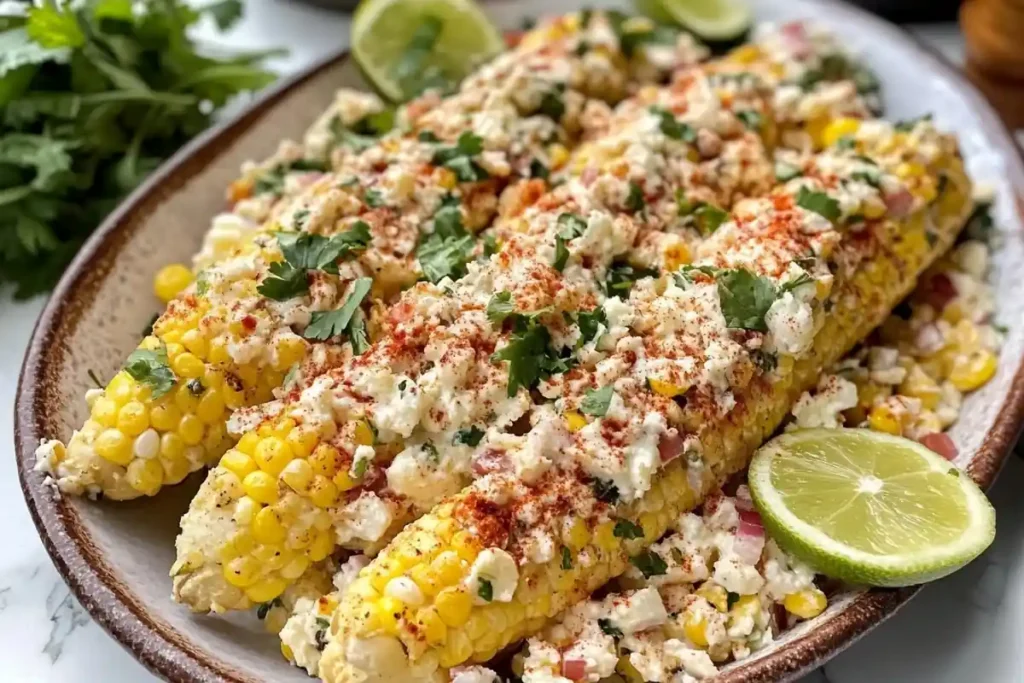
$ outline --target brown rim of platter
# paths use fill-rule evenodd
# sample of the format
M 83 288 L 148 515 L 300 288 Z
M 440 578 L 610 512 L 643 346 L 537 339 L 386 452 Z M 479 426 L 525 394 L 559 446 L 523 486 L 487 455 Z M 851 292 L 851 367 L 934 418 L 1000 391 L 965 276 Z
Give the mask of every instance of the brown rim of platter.
M 82 306 L 111 273 L 115 255 L 155 209 L 195 173 L 209 165 L 240 136 L 297 87 L 347 59 L 347 50 L 330 56 L 270 89 L 238 116 L 211 129 L 188 144 L 136 189 L 101 225 L 76 256 L 52 294 L 36 324 L 20 374 L 15 407 L 15 443 L 19 479 L 30 513 L 45 547 L 61 576 L 92 617 L 114 638 L 148 668 L 166 680 L 183 683 L 259 683 L 195 646 L 182 634 L 149 611 L 98 550 L 73 507 L 53 491 L 33 469 L 35 449 L 43 435 L 44 418 L 54 391 L 53 376 L 46 371 L 65 350 L 58 340 L 68 337 L 80 321 Z M 854 597 L 841 613 L 797 637 L 779 649 L 733 666 L 715 678 L 720 683 L 763 683 L 788 680 L 814 668 L 847 647 L 891 615 L 917 593 L 919 586 L 893 590 L 874 589 Z M 985 489 L 991 485 L 1016 440 L 1024 415 L 1024 362 L 1020 364 L 1002 407 L 967 470 L 971 477 Z M 958 82 L 990 138 L 1004 142 L 1007 149 L 1017 149 L 1009 132 L 992 109 L 957 69 L 924 45 L 914 43 L 922 67 Z M 907 38 L 897 29 L 857 9 L 836 3 L 834 10 L 845 21 L 870 25 L 871 30 L 892 37 Z M 1015 191 L 1017 212 L 1024 218 L 1024 164 L 1019 154 L 1009 154 L 1006 171 Z

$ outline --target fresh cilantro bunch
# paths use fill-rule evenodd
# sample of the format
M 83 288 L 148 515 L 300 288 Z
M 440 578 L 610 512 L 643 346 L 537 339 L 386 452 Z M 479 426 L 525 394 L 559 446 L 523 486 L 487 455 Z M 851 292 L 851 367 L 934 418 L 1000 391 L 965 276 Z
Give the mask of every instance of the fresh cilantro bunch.
M 0 19 L 0 282 L 13 285 L 19 298 L 49 290 L 82 243 L 117 203 L 160 163 L 207 126 L 218 109 L 240 92 L 259 90 L 275 78 L 259 65 L 271 52 L 212 57 L 201 53 L 186 31 L 203 16 L 209 16 L 224 30 L 241 16 L 241 0 L 219 0 L 194 9 L 177 0 L 81 0 L 70 5 L 47 0 L 40 6 L 5 2 Z

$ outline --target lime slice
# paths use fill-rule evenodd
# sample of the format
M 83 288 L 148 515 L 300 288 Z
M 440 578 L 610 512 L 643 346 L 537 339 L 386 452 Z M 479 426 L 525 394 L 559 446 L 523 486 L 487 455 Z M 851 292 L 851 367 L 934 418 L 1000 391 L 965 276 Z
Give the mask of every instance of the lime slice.
M 353 19 L 351 39 L 353 56 L 367 79 L 382 95 L 393 101 L 407 100 L 428 87 L 457 83 L 475 67 L 502 51 L 505 46 L 502 35 L 472 0 L 364 0 L 359 6 Z
M 804 560 L 824 574 L 853 583 L 892 587 L 911 585 L 940 578 L 972 561 L 994 541 L 996 513 L 982 491 L 958 468 L 921 444 L 899 437 L 863 429 L 807 429 L 778 436 L 756 452 L 748 472 L 750 490 L 765 527 L 781 546 Z
M 701 38 L 710 41 L 726 41 L 735 39 L 747 31 L 752 22 L 752 13 L 744 0 L 634 0 L 637 9 L 657 21 L 668 23 L 676 23 L 691 31 Z

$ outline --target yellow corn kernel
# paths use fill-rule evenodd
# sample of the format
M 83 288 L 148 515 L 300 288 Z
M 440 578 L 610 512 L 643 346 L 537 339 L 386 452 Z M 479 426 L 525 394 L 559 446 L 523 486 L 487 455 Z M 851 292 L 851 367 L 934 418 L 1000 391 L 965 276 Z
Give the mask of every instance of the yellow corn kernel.
M 153 285 L 156 296 L 166 304 L 172 300 L 192 282 L 193 275 L 190 269 L 182 264 L 170 264 L 160 269 L 154 278 Z
M 689 611 L 684 617 L 683 629 L 686 636 L 689 641 L 698 648 L 704 649 L 708 648 L 707 631 L 707 623 L 706 619 L 702 613 L 695 611 Z
M 869 426 L 874 430 L 896 435 L 902 434 L 902 422 L 900 418 L 888 405 L 881 403 L 872 408 L 868 417 Z
M 474 644 L 465 633 L 458 631 L 451 631 L 449 635 L 447 643 L 441 652 L 439 658 L 439 662 L 442 667 L 452 667 L 467 661 L 474 655 Z
M 260 439 L 254 432 L 248 432 L 243 435 L 236 445 L 235 449 L 249 456 L 253 456 Z
M 574 411 L 566 411 L 565 416 L 567 427 L 570 432 L 576 432 L 584 428 L 587 424 L 586 418 L 578 412 Z
M 426 607 L 417 611 L 415 622 L 419 627 L 428 644 L 433 645 L 439 645 L 444 644 L 447 638 L 447 627 L 434 608 L 430 607 Z
M 205 372 L 205 366 L 202 361 L 194 354 L 187 352 L 183 352 L 172 361 L 172 368 L 177 376 L 182 378 L 191 379 L 199 378 L 203 376 Z
M 724 613 L 728 611 L 728 593 L 723 587 L 711 582 L 706 582 L 696 591 L 696 595 L 702 597 L 715 607 L 717 611 Z
M 663 258 L 665 270 L 670 271 L 674 271 L 688 264 L 692 261 L 692 254 L 687 244 L 680 240 L 668 246 L 665 250 Z
M 146 495 L 152 496 L 158 492 L 163 484 L 164 474 L 163 467 L 158 459 L 135 459 L 127 468 L 127 479 L 132 488 Z
M 816 148 L 822 148 L 825 146 L 824 141 L 824 131 L 831 121 L 827 115 L 816 115 L 809 119 L 806 124 L 805 129 L 811 138 Z
M 315 474 L 330 478 L 334 476 L 338 470 L 338 464 L 339 452 L 333 447 L 327 444 L 319 444 L 307 458 Z
M 300 459 L 295 459 L 288 463 L 281 472 L 280 477 L 286 484 L 298 493 L 303 493 L 307 491 L 312 482 L 314 475 L 312 468 L 306 460 Z
M 279 475 L 287 464 L 293 459 L 289 446 L 280 438 L 276 436 L 268 436 L 260 441 L 255 450 L 254 459 L 262 470 L 273 476 Z
M 117 428 L 128 436 L 133 437 L 137 436 L 149 428 L 149 418 L 145 405 L 137 400 L 127 402 L 120 410 L 117 419 Z
M 898 390 L 899 394 L 921 400 L 923 407 L 929 410 L 934 410 L 938 405 L 941 395 L 941 390 L 937 383 L 928 375 L 920 365 L 914 364 L 908 371 Z
M 199 444 L 202 439 L 204 431 L 204 426 L 201 420 L 194 415 L 184 415 L 180 421 L 177 429 L 177 433 L 185 444 L 190 446 Z
M 320 530 L 314 540 L 307 549 L 307 554 L 312 562 L 318 562 L 326 558 L 333 552 L 335 545 L 333 533 L 329 530 Z
M 205 392 L 197 407 L 196 414 L 202 422 L 211 425 L 221 422 L 223 418 L 225 407 L 222 395 L 218 390 L 210 388 Z
M 239 478 L 243 479 L 249 474 L 257 470 L 257 466 L 251 457 L 235 449 L 230 449 L 222 457 L 219 464 L 225 468 L 235 473 Z
M 731 622 L 738 619 L 755 618 L 760 609 L 760 599 L 756 594 L 740 596 L 735 602 L 729 612 L 729 617 Z
M 287 530 L 277 512 L 272 507 L 265 507 L 255 514 L 252 524 L 252 534 L 255 540 L 260 543 L 271 544 L 283 543 L 287 536 Z
M 479 543 L 468 531 L 459 531 L 453 537 L 451 543 L 451 548 L 458 554 L 460 558 L 469 562 L 473 562 L 476 558 L 479 552 Z
M 897 176 L 903 179 L 920 178 L 926 174 L 926 170 L 921 164 L 914 162 L 905 162 L 898 164 L 894 171 Z
M 292 430 L 286 435 L 285 440 L 295 458 L 306 458 L 310 456 L 316 446 L 319 439 L 318 435 L 313 429 L 307 428 L 297 428 Z
M 761 49 L 757 46 L 753 44 L 745 44 L 731 51 L 728 56 L 728 60 L 743 64 L 752 64 L 758 61 L 762 55 Z
M 438 594 L 435 600 L 435 606 L 438 614 L 447 626 L 454 628 L 462 627 L 468 620 L 472 611 L 473 603 L 472 597 L 465 591 L 453 587 L 445 589 Z
M 208 350 L 208 342 L 199 329 L 190 329 L 183 333 L 181 337 L 181 344 L 190 352 L 196 356 L 201 358 L 205 356 Z
M 154 406 L 150 412 L 150 422 L 152 427 L 162 432 L 168 432 L 176 430 L 180 421 L 181 413 L 177 407 L 171 403 Z
M 308 489 L 307 494 L 312 503 L 320 508 L 326 509 L 335 503 L 338 496 L 338 487 L 329 479 L 319 474 L 313 476 L 313 480 Z
M 558 143 L 555 143 L 549 147 L 549 156 L 551 168 L 553 170 L 561 169 L 569 159 L 569 153 L 566 147 Z
M 226 342 L 221 339 L 215 339 L 209 343 L 207 360 L 211 363 L 218 365 L 227 365 L 232 362 L 232 358 L 228 350 Z
M 373 430 L 366 420 L 358 420 L 355 426 L 354 433 L 354 440 L 357 445 L 373 445 L 375 440 Z
M 949 375 L 949 380 L 959 391 L 964 392 L 972 391 L 979 388 L 988 382 L 995 374 L 997 367 L 997 357 L 989 350 L 979 350 L 967 356 L 960 356 L 954 362 Z
M 441 585 L 448 586 L 453 586 L 460 582 L 465 573 L 464 565 L 462 560 L 456 552 L 450 551 L 444 551 L 436 558 L 431 562 L 430 566 L 432 574 Z
M 594 543 L 601 549 L 607 551 L 612 551 L 619 545 L 619 539 L 615 537 L 614 532 L 615 524 L 609 520 L 598 525 L 594 531 Z
M 859 130 L 860 125 L 860 121 L 856 119 L 847 117 L 841 117 L 832 121 L 826 125 L 822 133 L 822 142 L 823 146 L 828 147 L 833 146 L 842 137 L 853 135 Z
M 653 392 L 664 397 L 671 398 L 681 395 L 687 391 L 688 387 L 678 385 L 668 382 L 652 378 L 648 378 L 648 385 Z
M 277 342 L 276 347 L 276 355 L 273 365 L 274 369 L 280 371 L 287 371 L 294 365 L 302 361 L 306 352 L 306 343 L 299 337 L 294 335 L 291 335 L 280 338 Z
M 232 585 L 240 588 L 244 588 L 251 585 L 257 580 L 260 568 L 258 563 L 253 557 L 246 555 L 235 558 L 224 564 L 222 569 L 223 575 L 227 582 Z
M 340 469 L 335 475 L 332 480 L 340 492 L 348 491 L 358 485 L 358 481 L 352 478 L 347 469 Z
M 194 414 L 198 406 L 199 400 L 184 383 L 174 393 L 174 403 L 178 410 L 183 414 Z
M 287 586 L 287 582 L 283 578 L 277 577 L 268 577 L 260 580 L 246 589 L 246 597 L 254 603 L 263 603 L 268 602 L 281 595 Z
M 437 170 L 437 181 L 439 186 L 446 190 L 450 190 L 456 187 L 457 183 L 457 178 L 454 172 L 446 168 L 441 168 Z
M 783 602 L 785 609 L 792 614 L 804 619 L 810 619 L 815 617 L 821 613 L 827 605 L 827 599 L 824 593 L 820 590 L 816 588 L 811 588 L 786 595 Z
M 263 504 L 268 505 L 277 501 L 278 497 L 278 491 L 277 482 L 274 477 L 263 471 L 258 470 L 250 473 L 243 478 L 243 487 L 246 494 L 256 501 Z
M 114 401 L 101 395 L 93 404 L 91 408 L 91 417 L 97 422 L 105 427 L 115 427 L 118 417 L 118 406 Z
M 390 596 L 384 596 L 377 602 L 379 625 L 384 632 L 389 635 L 396 635 L 399 629 L 399 625 L 402 618 L 405 607 L 403 603 L 399 600 Z
M 94 444 L 94 449 L 96 453 L 105 459 L 116 464 L 124 466 L 128 465 L 133 459 L 132 448 L 132 441 L 127 435 L 116 429 L 106 429 L 98 435 Z

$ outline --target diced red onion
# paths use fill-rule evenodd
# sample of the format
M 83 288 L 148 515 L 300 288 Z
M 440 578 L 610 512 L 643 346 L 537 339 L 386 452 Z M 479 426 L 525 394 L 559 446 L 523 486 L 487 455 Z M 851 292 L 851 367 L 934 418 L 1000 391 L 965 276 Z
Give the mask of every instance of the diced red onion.
M 659 454 L 662 462 L 669 462 L 682 454 L 684 445 L 684 439 L 675 429 L 662 434 L 659 441 L 658 448 Z
M 743 511 L 756 512 L 748 486 L 744 484 L 738 486 L 735 495 L 735 506 L 737 510 L 743 512 Z
M 940 311 L 944 309 L 946 305 L 958 295 L 958 291 L 952 279 L 945 273 L 937 273 L 930 278 L 925 289 L 927 302 L 937 310 Z
M 883 200 L 890 214 L 895 218 L 902 218 L 909 214 L 913 205 L 914 199 L 913 195 L 905 188 L 900 189 L 883 194 Z
M 925 435 L 919 439 L 920 443 L 948 460 L 953 461 L 958 455 L 958 450 L 955 444 L 949 435 L 943 432 L 933 432 Z
M 797 21 L 793 21 L 782 25 L 779 30 L 789 50 L 793 56 L 799 59 L 805 58 L 810 55 L 812 48 L 811 44 L 807 37 L 806 28 L 803 22 Z
M 740 520 L 733 549 L 737 556 L 747 564 L 753 565 L 758 562 L 764 548 L 765 540 L 765 533 L 760 516 L 756 511 L 741 510 L 739 514 Z
M 475 475 L 479 477 L 496 472 L 506 472 L 512 470 L 512 464 L 506 451 L 488 448 L 474 456 L 472 463 L 472 469 Z
M 576 681 L 583 680 L 586 676 L 586 664 L 585 660 L 579 659 L 568 659 L 563 661 L 562 668 L 562 676 L 571 680 Z
M 580 179 L 583 186 L 588 187 L 597 179 L 598 171 L 596 168 L 588 166 L 581 174 Z

